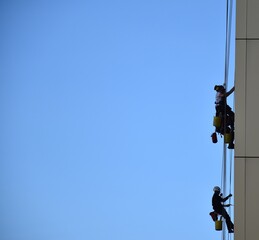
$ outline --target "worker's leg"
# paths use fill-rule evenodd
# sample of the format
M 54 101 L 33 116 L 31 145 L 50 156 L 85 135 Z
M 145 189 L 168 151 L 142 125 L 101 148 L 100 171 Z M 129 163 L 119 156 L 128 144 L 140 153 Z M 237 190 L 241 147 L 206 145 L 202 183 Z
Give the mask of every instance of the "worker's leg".
M 231 220 L 230 217 L 225 209 L 224 210 L 223 208 L 222 213 L 221 215 L 226 219 L 226 223 L 228 230 L 229 231 L 233 231 L 234 227 L 234 225 Z
M 235 115 L 231 108 L 231 106 L 230 108 L 227 104 L 226 109 L 226 113 L 228 117 L 229 121 L 229 124 L 231 127 L 232 132 L 234 129 L 234 121 Z

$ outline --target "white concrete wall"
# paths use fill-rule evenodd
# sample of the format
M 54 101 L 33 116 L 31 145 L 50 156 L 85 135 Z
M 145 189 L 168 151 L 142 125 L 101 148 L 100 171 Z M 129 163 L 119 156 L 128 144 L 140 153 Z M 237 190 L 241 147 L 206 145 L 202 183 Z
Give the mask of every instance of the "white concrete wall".
M 235 124 L 236 139 L 235 146 L 235 232 L 234 240 L 252 240 L 259 239 L 259 0 L 237 0 L 236 39 L 236 75 L 235 84 L 236 88 L 235 93 L 235 109 L 236 113 Z

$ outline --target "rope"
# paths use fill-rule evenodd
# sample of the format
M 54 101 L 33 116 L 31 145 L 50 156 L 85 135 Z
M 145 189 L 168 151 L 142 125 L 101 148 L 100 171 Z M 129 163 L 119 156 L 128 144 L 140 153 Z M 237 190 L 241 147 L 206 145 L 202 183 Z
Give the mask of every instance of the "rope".
M 229 156 L 230 160 L 230 162 L 229 169 L 230 167 L 229 171 L 230 169 L 229 182 L 229 193 L 231 193 L 232 179 L 232 169 L 233 155 L 233 151 L 231 150 L 229 155 L 230 157 Z M 230 234 L 228 234 L 228 240 L 231 240 L 232 239 L 232 235 Z M 231 218 L 232 213 L 231 208 L 229 208 L 229 211 L 228 211 Z M 232 205 L 232 198 L 229 199 L 229 204 Z
M 231 30 L 232 20 L 232 16 L 233 0 L 227 0 L 226 3 L 226 32 L 225 53 L 225 61 L 224 82 L 224 86 L 227 91 L 228 86 L 229 66 L 230 50 Z M 222 165 L 221 182 L 221 186 L 223 195 L 226 196 L 227 174 L 227 156 L 226 145 L 224 141 L 223 142 L 223 154 Z M 229 172 L 230 170 L 229 177 L 230 177 L 229 182 L 229 193 L 231 192 L 232 178 L 232 155 L 231 155 L 230 159 L 230 163 Z M 227 99 L 225 99 L 225 111 L 224 116 L 225 114 L 224 121 L 224 137 L 226 133 L 226 120 L 227 122 L 226 111 Z M 226 240 L 226 228 L 224 223 L 223 227 L 222 236 L 222 240 Z M 228 235 L 228 240 L 230 237 L 228 233 Z M 232 150 L 230 153 L 232 154 Z
M 229 182 L 229 192 L 231 193 L 232 182 L 232 178 L 233 162 L 233 150 L 231 150 L 229 156 L 230 154 L 230 167 L 229 171 L 230 169 Z M 230 234 L 228 234 L 228 240 L 231 240 L 233 236 Z M 229 214 L 232 219 L 232 212 L 230 207 L 229 209 Z M 233 203 L 232 202 L 232 198 L 229 199 L 229 204 Z M 235 94 L 233 100 L 233 106 L 235 102 Z M 234 111 L 235 113 L 235 108 L 233 109 Z

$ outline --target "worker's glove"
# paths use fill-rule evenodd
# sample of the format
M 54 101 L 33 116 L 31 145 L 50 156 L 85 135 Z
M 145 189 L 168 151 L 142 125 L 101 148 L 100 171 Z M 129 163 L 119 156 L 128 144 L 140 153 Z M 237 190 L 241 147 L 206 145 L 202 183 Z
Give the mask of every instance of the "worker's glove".
M 229 194 L 228 197 L 232 197 L 232 194 Z

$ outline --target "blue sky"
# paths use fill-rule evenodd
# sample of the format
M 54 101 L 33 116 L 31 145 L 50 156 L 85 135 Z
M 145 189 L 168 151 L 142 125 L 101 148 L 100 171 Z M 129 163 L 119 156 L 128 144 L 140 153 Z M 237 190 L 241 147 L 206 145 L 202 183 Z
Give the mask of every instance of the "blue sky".
M 1 134 L 0 141 L 0 193 L 0 235 L 3 240 L 102 240 L 213 239 L 221 237 L 221 233 L 214 231 L 214 224 L 210 219 L 212 187 L 221 184 L 222 138 L 217 145 L 212 143 L 210 136 L 214 130 L 212 123 L 214 112 L 214 85 L 224 83 L 225 25 L 226 1 L 171 1 L 167 0 L 97 1 L 4 1 L 0 2 L 0 108 L 1 112 L 0 127 Z M 232 39 L 229 85 L 233 86 L 234 43 Z M 229 104 L 234 104 L 231 98 Z

